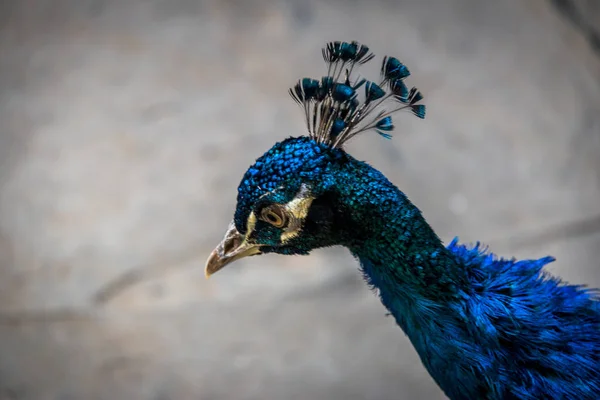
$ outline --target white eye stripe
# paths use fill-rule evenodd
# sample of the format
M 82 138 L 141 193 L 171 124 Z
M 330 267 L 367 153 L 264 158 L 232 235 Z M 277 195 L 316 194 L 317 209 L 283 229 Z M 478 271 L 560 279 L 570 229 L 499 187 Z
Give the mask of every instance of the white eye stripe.
M 298 236 L 302 229 L 302 225 L 307 216 L 314 198 L 308 194 L 305 187 L 302 187 L 297 197 L 285 205 L 285 209 L 291 214 L 289 225 L 281 236 L 281 242 L 286 243 L 293 238 Z
M 245 237 L 246 239 L 250 237 L 253 232 L 254 232 L 257 220 L 256 216 L 252 210 L 249 216 L 248 215 L 247 224 L 247 229 Z
M 311 204 L 314 198 L 310 197 L 306 197 L 304 198 L 296 198 L 291 201 L 285 205 L 285 210 L 288 212 L 296 219 L 302 220 L 305 219 L 308 214 Z

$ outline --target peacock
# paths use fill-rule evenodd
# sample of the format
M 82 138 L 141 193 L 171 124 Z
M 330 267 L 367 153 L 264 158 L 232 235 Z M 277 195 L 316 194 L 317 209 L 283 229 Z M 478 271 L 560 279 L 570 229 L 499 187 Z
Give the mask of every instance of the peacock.
M 410 340 L 429 374 L 449 399 L 600 399 L 600 291 L 580 285 L 567 284 L 543 269 L 554 257 L 526 260 L 506 259 L 496 256 L 481 244 L 459 244 L 457 237 L 445 246 L 416 206 L 376 168 L 354 158 L 344 150 L 344 144 L 359 134 L 372 131 L 389 140 L 394 127 L 392 114 L 404 111 L 424 119 L 426 110 L 420 90 L 405 83 L 411 72 L 397 57 L 384 56 L 381 65 L 381 76 L 377 83 L 355 75 L 357 68 L 375 58 L 368 46 L 354 41 L 328 42 L 322 50 L 328 73 L 320 79 L 302 78 L 289 90 L 291 97 L 300 105 L 308 133 L 304 136 L 290 137 L 274 145 L 247 169 L 237 189 L 237 203 L 233 218 L 222 241 L 209 256 L 205 269 L 207 277 L 236 260 L 259 254 L 307 255 L 314 249 L 330 246 L 345 246 L 357 260 L 365 280 Z

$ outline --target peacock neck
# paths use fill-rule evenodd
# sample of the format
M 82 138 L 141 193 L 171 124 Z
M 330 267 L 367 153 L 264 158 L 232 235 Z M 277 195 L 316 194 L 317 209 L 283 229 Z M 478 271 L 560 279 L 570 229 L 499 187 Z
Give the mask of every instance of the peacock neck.
M 345 244 L 360 261 L 363 272 L 368 283 L 378 290 L 381 300 L 409 336 L 412 327 L 425 325 L 427 319 L 436 318 L 435 309 L 442 313 L 449 308 L 444 305 L 455 302 L 462 297 L 467 285 L 466 272 L 444 245 L 416 207 L 411 203 L 405 195 L 383 176 L 380 172 L 361 162 L 355 162 L 345 175 L 353 184 L 341 185 L 343 193 L 339 197 L 343 203 L 340 207 L 352 222 L 348 225 L 351 230 L 346 236 L 347 240 Z

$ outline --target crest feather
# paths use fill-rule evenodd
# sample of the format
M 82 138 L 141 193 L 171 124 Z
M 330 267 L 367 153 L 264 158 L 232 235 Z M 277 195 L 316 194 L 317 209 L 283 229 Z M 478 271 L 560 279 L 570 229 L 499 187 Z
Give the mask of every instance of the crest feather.
M 396 57 L 384 56 L 381 68 L 381 81 L 377 83 L 363 79 L 352 80 L 352 73 L 355 66 L 363 64 L 373 59 L 374 55 L 368 47 L 355 41 L 349 42 L 334 41 L 326 44 L 322 51 L 323 57 L 327 65 L 327 75 L 320 79 L 302 78 L 289 92 L 293 99 L 303 107 L 309 136 L 318 142 L 324 143 L 333 147 L 340 147 L 351 138 L 362 132 L 374 130 L 385 138 L 391 138 L 391 132 L 394 128 L 391 114 L 406 109 L 419 118 L 425 118 L 425 105 L 419 103 L 424 97 L 415 86 L 409 91 L 404 81 L 411 73 Z M 364 97 L 359 101 L 358 89 L 364 85 Z M 396 105 L 389 111 L 382 107 L 390 103 Z

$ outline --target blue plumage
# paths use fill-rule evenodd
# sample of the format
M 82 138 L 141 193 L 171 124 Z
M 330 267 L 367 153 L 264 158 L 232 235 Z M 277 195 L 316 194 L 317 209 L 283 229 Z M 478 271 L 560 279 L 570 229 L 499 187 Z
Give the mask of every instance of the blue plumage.
M 349 42 L 351 43 L 336 41 L 327 44 L 323 51 L 323 57 L 326 62 L 330 64 L 334 64 L 340 61 L 357 63 L 362 64 L 367 62 L 375 56 L 370 52 L 368 47 L 355 41 Z
M 424 119 L 426 110 L 424 105 L 416 104 L 418 105 L 411 105 L 411 110 L 414 115 L 422 119 Z
M 385 57 L 382 64 L 381 73 L 382 77 L 384 77 L 384 80 L 393 80 L 402 79 L 410 76 L 410 72 L 406 66 L 400 62 L 397 58 L 393 57 Z
M 417 88 L 413 87 L 409 93 L 408 97 L 407 101 L 408 99 L 409 104 L 413 105 L 417 103 L 421 100 L 423 99 L 423 97 L 421 93 Z
M 331 90 L 333 100 L 341 103 L 345 102 L 350 101 L 356 96 L 355 90 L 351 87 L 347 85 L 343 84 L 335 84 Z
M 345 129 L 347 125 L 343 118 L 336 118 L 333 122 L 333 124 L 331 128 L 331 135 L 332 137 L 336 137 Z
M 312 78 L 302 78 L 289 92 L 293 99 L 303 107 L 309 135 L 317 141 L 335 147 L 340 147 L 348 140 L 357 134 L 373 129 L 385 138 L 391 138 L 390 131 L 395 127 L 389 123 L 383 128 L 377 125 L 391 114 L 406 109 L 421 119 L 425 117 L 425 106 L 419 103 L 424 97 L 415 87 L 409 92 L 403 80 L 410 75 L 407 67 L 394 57 L 384 57 L 381 68 L 381 80 L 379 84 L 363 79 L 359 79 L 353 83 L 351 77 L 355 64 L 363 64 L 371 60 L 374 56 L 367 46 L 355 42 L 341 42 L 337 41 L 328 43 L 323 50 L 323 57 L 327 64 L 327 75 L 321 78 L 320 82 Z M 396 100 L 396 107 L 390 110 L 384 110 L 390 98 Z M 364 85 L 364 98 L 361 102 L 358 98 L 357 89 Z M 389 93 L 384 90 L 383 85 L 389 87 Z M 345 70 L 345 74 L 342 80 L 342 74 Z
M 266 253 L 307 254 L 315 248 L 342 245 L 359 260 L 366 282 L 377 291 L 382 302 L 411 341 L 429 373 L 450 399 L 600 399 L 600 296 L 598 291 L 568 284 L 544 271 L 543 267 L 555 259 L 546 257 L 535 260 L 507 260 L 496 257 L 478 244 L 473 247 L 462 246 L 455 240 L 445 247 L 415 205 L 379 171 L 345 152 L 342 145 L 354 135 L 372 129 L 386 136 L 394 127 L 390 113 L 406 108 L 422 119 L 426 115 L 421 93 L 415 88 L 408 91 L 402 80 L 409 75 L 408 69 L 395 58 L 385 57 L 382 67 L 382 83 L 376 86 L 367 80 L 351 84 L 350 72 L 354 64 L 373 58 L 368 48 L 355 42 L 331 42 L 323 51 L 330 75 L 320 80 L 302 79 L 290 92 L 306 113 L 308 136 L 287 139 L 274 145 L 247 170 L 240 182 L 234 219 L 223 240 L 208 260 L 206 270 L 208 276 L 241 257 Z M 389 97 L 401 106 L 391 111 L 373 111 Z M 364 101 L 357 100 L 356 86 L 366 84 Z M 387 85 L 390 93 L 378 97 L 378 90 Z M 339 81 L 343 65 L 348 68 L 343 81 Z
M 377 122 L 375 127 L 377 132 L 384 137 L 388 139 L 391 139 L 391 135 L 387 134 L 386 132 L 394 129 L 394 125 L 393 125 L 391 116 L 388 116 L 383 118 Z
M 395 79 L 390 82 L 390 89 L 394 95 L 396 99 L 397 100 L 401 102 L 407 102 L 408 100 L 409 93 L 408 89 L 404 83 L 402 79 Z
M 381 98 L 385 96 L 385 91 L 378 85 L 372 82 L 367 82 L 365 86 L 365 94 L 366 102 L 370 102 L 381 99 Z

